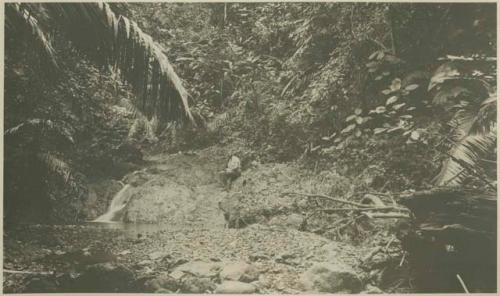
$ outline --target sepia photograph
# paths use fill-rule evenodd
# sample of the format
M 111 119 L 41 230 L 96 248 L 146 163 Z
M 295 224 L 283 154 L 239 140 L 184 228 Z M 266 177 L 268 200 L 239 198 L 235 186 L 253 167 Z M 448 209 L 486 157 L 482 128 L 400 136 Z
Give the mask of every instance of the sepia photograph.
M 497 293 L 497 3 L 341 2 L 32 2 L 4 2 L 3 35 L 3 294 L 50 293 L 265 294 L 319 294 Z

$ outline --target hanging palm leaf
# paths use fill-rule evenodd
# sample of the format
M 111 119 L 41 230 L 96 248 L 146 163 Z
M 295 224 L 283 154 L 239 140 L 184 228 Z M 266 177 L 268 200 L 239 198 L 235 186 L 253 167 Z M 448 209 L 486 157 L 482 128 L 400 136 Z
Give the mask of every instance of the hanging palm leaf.
M 455 132 L 452 138 L 455 142 L 451 149 L 448 153 L 449 157 L 443 164 L 440 172 L 436 177 L 434 182 L 438 185 L 458 185 L 472 172 L 476 172 L 493 181 L 497 176 L 490 176 L 485 172 L 483 172 L 483 162 L 496 162 L 495 155 L 495 151 L 497 135 L 496 130 L 496 95 L 491 95 L 478 107 L 473 104 L 465 102 L 456 113 L 450 124 L 453 126 Z
M 106 3 L 43 3 L 37 9 L 44 9 L 77 48 L 85 52 L 88 56 L 101 65 L 115 68 L 125 80 L 129 82 L 139 99 L 134 104 L 150 119 L 156 116 L 162 122 L 187 120 L 196 125 L 189 107 L 187 92 L 160 45 L 153 41 L 152 37 L 142 31 L 136 23 L 123 16 L 117 16 Z M 7 23 L 11 24 L 9 28 L 15 26 L 15 21 L 19 22 L 19 18 L 23 18 L 25 23 L 30 26 L 37 40 L 44 46 L 44 50 L 55 65 L 55 54 L 37 22 L 27 11 L 17 4 L 8 4 Z
M 36 45 L 43 54 L 45 58 L 49 61 L 50 65 L 57 69 L 58 67 L 56 60 L 56 54 L 50 42 L 41 28 L 37 19 L 27 10 L 17 3 L 12 3 L 5 6 L 6 23 L 6 29 L 16 34 L 23 35 L 22 31 L 26 31 L 31 34 Z

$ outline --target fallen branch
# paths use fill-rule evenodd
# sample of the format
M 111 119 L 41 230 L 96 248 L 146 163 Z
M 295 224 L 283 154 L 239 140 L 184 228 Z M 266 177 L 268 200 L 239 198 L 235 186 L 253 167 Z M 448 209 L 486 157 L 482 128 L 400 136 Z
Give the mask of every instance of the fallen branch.
M 366 262 L 370 259 L 375 255 L 383 250 L 384 249 L 380 246 L 379 246 L 375 248 L 368 254 L 362 259 L 362 262 Z
M 382 213 L 374 214 L 367 212 L 362 214 L 370 218 L 411 218 L 409 217 L 411 216 L 398 213 Z
M 497 60 L 496 57 L 477 57 L 479 58 L 470 57 L 458 56 L 448 55 L 445 57 L 438 58 L 438 60 L 459 61 L 495 61 Z
M 346 200 L 332 197 L 330 196 L 319 194 L 311 194 L 295 192 L 285 192 L 281 194 L 288 195 L 300 195 L 305 196 L 311 198 L 316 197 L 326 199 L 328 200 L 337 202 L 347 204 L 358 207 L 359 208 L 365 208 L 369 207 L 369 206 L 359 203 Z
M 55 274 L 53 272 L 41 271 L 21 271 L 15 270 L 3 269 L 3 273 L 18 274 L 29 274 L 46 275 L 51 275 Z
M 360 208 L 336 208 L 320 209 L 317 211 L 321 211 L 327 213 L 331 213 L 349 211 L 361 212 L 362 211 L 379 211 L 394 210 L 398 210 L 408 212 L 410 211 L 408 209 L 390 206 L 386 206 L 384 207 L 380 207 Z

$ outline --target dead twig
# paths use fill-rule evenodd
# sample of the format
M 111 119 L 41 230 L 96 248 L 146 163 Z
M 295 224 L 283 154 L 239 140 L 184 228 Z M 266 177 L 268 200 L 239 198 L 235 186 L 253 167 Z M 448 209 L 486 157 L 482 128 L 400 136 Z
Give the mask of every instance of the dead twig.
M 359 203 L 346 200 L 332 197 L 330 196 L 319 194 L 311 194 L 296 192 L 285 192 L 281 194 L 288 195 L 300 195 L 312 198 L 316 197 L 325 199 L 341 203 L 347 204 L 358 207 L 359 208 L 365 208 L 369 207 L 369 206 Z
M 325 231 L 328 230 L 338 231 L 352 224 L 358 220 L 359 219 L 364 217 L 364 215 L 359 215 L 348 221 L 344 224 L 337 227 L 330 226 L 330 227 L 324 229 Z M 347 218 L 346 218 L 347 220 L 349 219 Z M 338 223 L 335 224 L 338 225 Z
M 383 250 L 384 249 L 380 246 L 379 246 L 375 248 L 368 254 L 362 259 L 362 262 L 366 262 L 370 259 L 375 255 Z
M 460 283 L 466 294 L 469 294 L 470 293 L 464 282 L 459 274 L 456 274 L 456 276 Z
M 395 239 L 395 238 L 394 234 L 384 248 L 385 251 L 387 251 L 389 247 Z
M 403 252 L 403 255 L 399 264 L 399 267 L 403 267 L 402 266 L 405 260 L 406 256 L 406 252 Z

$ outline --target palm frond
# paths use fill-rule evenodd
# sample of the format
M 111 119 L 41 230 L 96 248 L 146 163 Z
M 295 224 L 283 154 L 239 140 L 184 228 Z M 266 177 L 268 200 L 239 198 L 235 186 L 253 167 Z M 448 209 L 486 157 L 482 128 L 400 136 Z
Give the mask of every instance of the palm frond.
M 497 98 L 496 93 L 490 95 L 490 97 L 483 101 L 480 106 L 475 119 L 471 126 L 470 131 L 472 133 L 488 133 L 492 129 L 494 129 L 496 125 L 497 111 Z
M 440 172 L 434 180 L 437 185 L 458 185 L 468 176 L 470 171 L 477 171 L 481 170 L 481 163 L 483 159 L 488 159 L 495 154 L 495 150 L 497 137 L 496 128 L 496 96 L 492 96 L 486 99 L 478 106 L 470 103 L 464 102 L 453 118 L 450 123 L 455 132 L 451 139 L 455 142 L 448 153 L 449 157 L 444 162 Z M 494 180 L 497 176 L 490 176 Z
M 26 9 L 17 3 L 9 3 L 5 5 L 6 23 L 6 29 L 7 29 L 16 34 L 20 34 L 20 29 L 28 31 L 32 35 L 36 45 L 53 67 L 58 68 L 55 51 L 39 24 L 38 20 Z
M 41 162 L 44 163 L 48 171 L 53 173 L 59 176 L 63 179 L 66 184 L 70 182 L 72 175 L 72 171 L 69 165 L 65 162 L 51 153 L 47 152 L 38 154 L 38 157 Z
M 436 177 L 434 182 L 438 185 L 459 185 L 466 177 L 471 175 L 469 170 L 473 170 L 477 171 L 482 160 L 492 153 L 496 145 L 496 131 L 492 131 L 487 134 L 481 134 L 469 135 L 465 137 L 450 150 L 449 155 L 450 157 L 444 161 L 440 172 Z M 494 180 L 495 176 L 491 176 L 490 179 Z
M 43 10 L 43 14 L 51 17 L 72 43 L 77 48 L 85 52 L 95 61 L 104 66 L 112 66 L 119 70 L 121 77 L 130 83 L 135 93 L 139 96 L 139 100 L 133 103 L 150 119 L 156 114 L 160 122 L 177 121 L 187 120 L 197 126 L 189 107 L 188 94 L 181 80 L 170 63 L 162 47 L 153 40 L 151 36 L 143 32 L 136 23 L 123 16 L 117 16 L 107 3 L 98 3 L 46 3 L 31 7 L 33 9 Z M 7 4 L 6 23 L 9 30 L 14 30 L 21 25 L 29 28 L 42 50 L 53 64 L 57 66 L 54 50 L 37 21 L 23 6 L 14 3 Z
M 52 3 L 45 5 L 51 10 L 53 15 L 59 18 L 62 28 L 68 33 L 67 35 L 77 47 L 84 50 L 92 57 L 103 65 L 112 65 L 119 69 L 121 76 L 130 83 L 135 93 L 139 95 L 139 100 L 134 103 L 150 120 L 155 114 L 161 122 L 182 120 L 187 119 L 194 125 L 196 124 L 190 110 L 188 100 L 188 94 L 181 80 L 170 63 L 161 46 L 154 41 L 151 36 L 143 32 L 136 23 L 123 16 L 117 16 L 106 3 Z
M 53 121 L 36 118 L 34 119 L 30 119 L 15 126 L 4 131 L 4 136 L 13 136 L 24 133 L 27 129 L 31 128 L 35 128 L 41 133 L 46 132 L 50 132 L 57 136 L 61 137 L 74 145 L 73 132 L 67 125 L 60 122 L 55 122 Z

